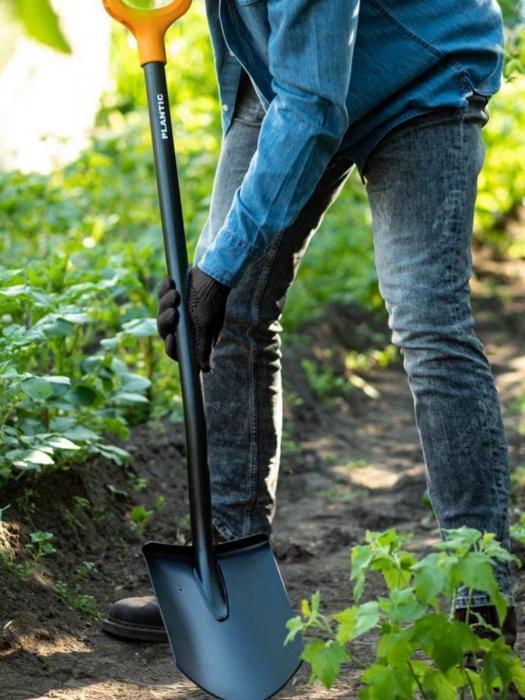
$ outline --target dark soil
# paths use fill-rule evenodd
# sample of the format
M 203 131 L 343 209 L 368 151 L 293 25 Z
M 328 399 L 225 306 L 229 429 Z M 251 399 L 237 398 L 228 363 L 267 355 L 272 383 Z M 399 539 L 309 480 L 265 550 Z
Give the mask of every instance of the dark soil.
M 167 423 L 137 427 L 126 447 L 133 456 L 126 470 L 102 459 L 30 483 L 22 483 L 1 496 L 0 506 L 12 503 L 0 526 L 0 551 L 13 554 L 15 565 L 29 560 L 24 546 L 33 530 L 54 532 L 57 553 L 44 559 L 22 581 L 11 568 L 0 565 L 0 699 L 61 698 L 69 700 L 179 699 L 208 697 L 183 678 L 171 662 L 167 644 L 124 643 L 103 635 L 94 614 L 78 610 L 83 595 L 92 595 L 101 614 L 115 598 L 150 592 L 139 545 L 144 538 L 184 543 L 188 537 L 183 433 L 181 427 Z M 319 588 L 328 613 L 350 604 L 349 549 L 363 540 L 365 530 L 394 527 L 414 533 L 411 549 L 423 555 L 438 538 L 435 519 L 421 499 L 427 483 L 413 415 L 412 401 L 400 360 L 385 369 L 373 368 L 364 378 L 378 393 L 376 400 L 355 389 L 319 401 L 308 385 L 299 361 L 304 357 L 322 359 L 327 348 L 331 350 L 330 362 L 335 370 L 342 369 L 342 356 L 349 346 L 362 351 L 389 335 L 384 318 L 374 319 L 349 306 L 332 308 L 321 323 L 302 330 L 307 341 L 290 346 L 284 361 L 287 386 L 286 445 L 279 487 L 279 507 L 274 529 L 274 546 L 294 606 Z M 488 263 L 478 258 L 479 274 L 473 284 L 478 331 L 492 362 L 502 400 L 515 478 L 511 509 L 524 506 L 525 490 L 516 470 L 525 464 L 525 440 L 519 431 L 520 417 L 512 408 L 525 387 L 525 264 L 498 264 L 496 277 Z M 358 674 L 350 672 L 330 690 L 308 685 L 305 667 L 277 697 L 282 698 L 357 698 Z M 142 537 L 136 533 L 127 514 L 138 503 L 155 512 Z M 367 662 L 373 659 L 373 640 L 367 637 L 356 645 L 355 654 Z M 525 595 L 525 572 L 517 576 L 515 590 L 522 620 Z M 82 562 L 94 563 L 96 570 L 79 572 Z M 58 593 L 67 591 L 69 604 Z M 517 651 L 525 650 L 521 639 Z

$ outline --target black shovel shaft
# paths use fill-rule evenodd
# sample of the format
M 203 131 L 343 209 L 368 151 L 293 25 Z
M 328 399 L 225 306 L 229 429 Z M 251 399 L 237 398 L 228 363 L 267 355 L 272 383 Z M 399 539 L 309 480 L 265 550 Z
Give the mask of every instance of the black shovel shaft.
M 196 565 L 211 607 L 215 611 L 224 608 L 224 597 L 220 583 L 213 547 L 210 484 L 208 464 L 206 423 L 201 380 L 193 349 L 192 327 L 187 310 L 188 276 L 188 258 L 185 237 L 182 208 L 164 63 L 152 62 L 144 65 L 160 207 L 166 259 L 169 276 L 174 281 L 182 299 L 179 311 L 180 315 L 177 333 L 177 348 L 181 378 L 186 434 L 189 493 L 192 536 L 197 558 Z

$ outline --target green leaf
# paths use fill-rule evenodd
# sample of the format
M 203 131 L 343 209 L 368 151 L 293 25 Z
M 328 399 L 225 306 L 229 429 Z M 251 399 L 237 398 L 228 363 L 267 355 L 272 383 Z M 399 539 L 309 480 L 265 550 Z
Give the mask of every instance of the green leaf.
M 90 387 L 86 385 L 78 385 L 69 390 L 66 395 L 67 400 L 71 402 L 73 405 L 82 406 L 91 406 L 97 401 L 97 393 Z
M 294 641 L 298 634 L 302 631 L 303 627 L 303 622 L 301 616 L 297 616 L 287 621 L 286 626 L 289 631 L 284 643 L 286 645 Z
M 423 558 L 423 559 L 411 568 L 415 573 L 412 583 L 417 596 L 420 601 L 427 604 L 446 589 L 447 573 L 442 565 L 444 560 L 442 556 L 438 553 L 431 553 Z
M 66 376 L 56 375 L 43 375 L 42 379 L 45 379 L 51 383 L 56 385 L 63 386 L 70 386 L 71 382 L 70 378 Z
M 155 318 L 146 318 L 136 319 L 124 323 L 122 327 L 125 334 L 137 337 L 153 337 L 157 336 L 158 332 Z
M 53 436 L 45 441 L 51 446 L 58 449 L 71 450 L 78 450 L 81 448 L 66 437 L 60 436 Z
M 370 545 L 355 545 L 351 551 L 351 573 L 350 580 L 355 580 L 356 582 L 353 591 L 353 595 L 356 602 L 359 601 L 364 590 L 365 578 L 366 570 L 373 559 L 374 555 Z
M 16 0 L 14 6 L 18 17 L 22 23 L 28 35 L 43 44 L 63 53 L 71 54 L 71 48 L 60 28 L 58 18 L 50 4 L 49 0 Z
M 96 452 L 116 463 L 120 465 L 124 464 L 128 460 L 130 456 L 128 452 L 114 445 L 102 444 L 104 445 L 94 445 L 92 449 Z
M 26 395 L 35 400 L 44 400 L 50 397 L 53 393 L 53 387 L 49 380 L 45 379 L 42 377 L 32 377 L 25 380 L 19 386 Z
M 337 634 L 337 641 L 342 645 L 344 645 L 353 639 L 369 631 L 377 625 L 379 620 L 379 609 L 377 601 L 370 601 L 359 606 L 354 606 L 332 616 L 339 624 Z
M 132 393 L 143 391 L 147 389 L 151 386 L 151 382 L 146 378 L 139 375 L 126 373 L 125 375 L 120 375 L 122 387 L 126 392 L 134 392 Z
M 419 646 L 433 659 L 440 670 L 445 671 L 454 666 L 461 663 L 465 651 L 478 649 L 479 643 L 475 633 L 469 625 L 456 621 L 449 621 L 442 613 L 434 613 L 421 618 L 414 623 L 412 635 L 412 643 Z
M 135 404 L 139 403 L 146 404 L 150 401 L 144 396 L 140 394 L 128 392 L 117 392 L 113 398 L 116 403 L 123 404 Z
M 383 633 L 378 643 L 376 651 L 378 659 L 392 665 L 403 665 L 413 654 L 416 647 L 411 643 L 412 629 L 407 627 L 399 632 L 391 633 Z
M 427 606 L 418 602 L 412 588 L 401 589 L 393 588 L 388 598 L 380 598 L 380 608 L 387 614 L 389 621 L 393 624 L 398 624 L 415 620 L 421 617 L 427 611 Z
M 426 667 L 424 675 L 421 681 L 424 690 L 436 700 L 457 700 L 458 694 L 458 688 L 462 687 L 465 682 L 464 678 L 455 667 L 448 672 L 444 672 L 440 670 Z
M 48 466 L 54 464 L 54 460 L 50 456 L 48 453 L 40 449 L 36 449 L 32 450 L 25 455 L 22 460 L 18 460 L 13 463 L 17 466 L 26 466 L 25 462 L 26 463 L 40 465 L 44 465 Z
M 386 666 L 377 663 L 369 666 L 362 675 L 361 680 L 371 687 L 369 697 L 375 700 L 407 700 L 413 697 L 413 693 L 415 681 L 407 664 L 399 667 Z
M 331 688 L 340 671 L 341 664 L 350 659 L 343 647 L 336 641 L 323 642 L 322 640 L 316 639 L 306 645 L 302 653 L 301 658 L 305 661 L 310 664 L 312 672 L 310 677 L 311 681 L 318 679 L 324 684 L 327 689 Z
M 64 432 L 64 436 L 74 441 L 76 440 L 78 441 L 91 442 L 95 441 L 99 439 L 99 435 L 95 432 L 91 430 L 80 425 L 68 429 Z
M 307 599 L 303 599 L 301 603 L 301 613 L 303 617 L 309 617 L 311 614 L 311 610 L 309 601 Z

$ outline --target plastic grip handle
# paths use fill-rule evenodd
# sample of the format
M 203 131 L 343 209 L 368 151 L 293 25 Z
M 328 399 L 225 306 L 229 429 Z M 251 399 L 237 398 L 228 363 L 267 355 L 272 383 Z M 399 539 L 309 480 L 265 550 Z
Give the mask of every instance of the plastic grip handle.
M 111 16 L 129 29 L 137 39 L 141 66 L 151 62 L 159 62 L 166 63 L 166 57 L 164 41 L 164 36 L 168 28 L 188 10 L 192 0 L 175 0 L 166 6 L 154 9 L 140 9 L 132 7 L 122 0 L 103 0 L 104 7 Z

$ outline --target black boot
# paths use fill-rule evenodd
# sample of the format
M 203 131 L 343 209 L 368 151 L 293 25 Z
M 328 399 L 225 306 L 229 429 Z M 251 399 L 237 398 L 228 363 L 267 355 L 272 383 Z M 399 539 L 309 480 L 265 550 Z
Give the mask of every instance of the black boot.
M 131 597 L 118 600 L 110 608 L 107 616 L 102 623 L 102 630 L 111 635 L 125 640 L 153 642 L 166 642 L 168 639 L 157 602 L 154 596 L 146 596 L 142 597 Z M 214 542 L 218 543 L 228 541 L 214 527 Z
M 162 621 L 158 605 L 154 596 L 145 596 L 143 597 L 130 597 L 119 600 L 110 607 L 107 617 L 102 621 L 102 631 L 125 640 L 154 642 L 164 642 L 169 641 Z

